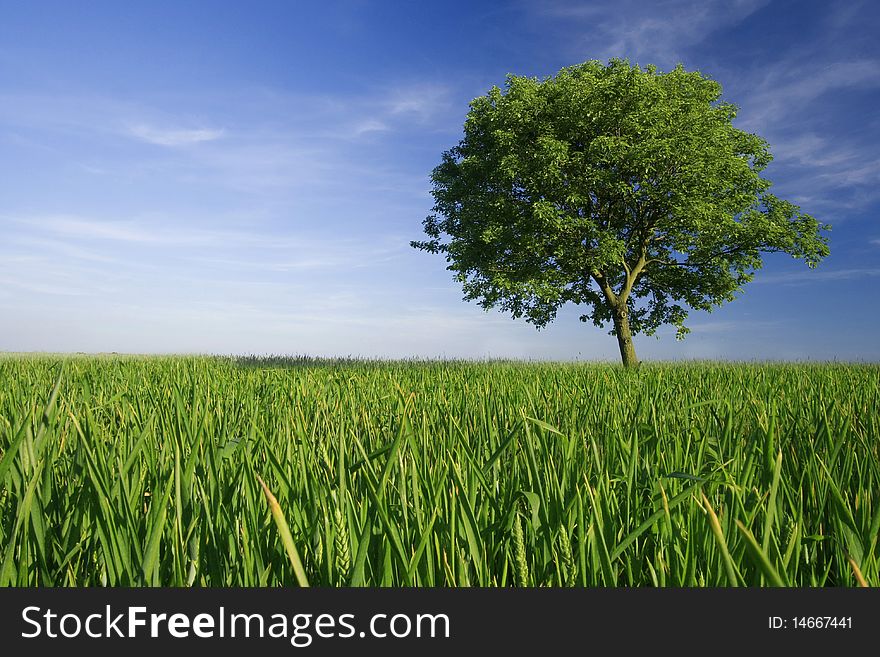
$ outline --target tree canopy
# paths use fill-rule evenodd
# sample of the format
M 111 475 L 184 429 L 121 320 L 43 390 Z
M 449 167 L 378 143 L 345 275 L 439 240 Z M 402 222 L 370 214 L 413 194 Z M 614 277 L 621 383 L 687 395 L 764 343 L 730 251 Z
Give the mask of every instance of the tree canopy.
M 410 243 L 417 249 L 443 254 L 464 290 L 464 299 L 507 311 L 542 328 L 554 319 L 560 306 L 570 302 L 585 307 L 581 319 L 602 327 L 611 323 L 625 365 L 637 365 L 631 334 L 652 334 L 663 324 L 675 325 L 679 339 L 687 333 L 688 309 L 708 310 L 734 298 L 762 265 L 762 253 L 785 252 L 813 267 L 829 252 L 823 225 L 793 204 L 769 193 L 771 183 L 761 175 L 772 159 L 766 140 L 732 126 L 738 108 L 721 98 L 720 84 L 697 71 L 687 71 L 680 65 L 667 73 L 616 59 L 606 65 L 596 60 L 567 68 L 545 80 L 508 75 L 504 91 L 496 87 L 471 102 L 460 143 L 444 153 L 432 176 L 433 213 L 422 222 L 427 239 Z

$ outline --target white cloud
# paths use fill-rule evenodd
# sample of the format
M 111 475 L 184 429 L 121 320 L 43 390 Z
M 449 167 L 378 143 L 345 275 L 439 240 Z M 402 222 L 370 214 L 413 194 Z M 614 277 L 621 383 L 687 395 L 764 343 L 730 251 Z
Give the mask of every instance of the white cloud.
M 292 93 L 276 90 L 242 88 L 209 99 L 177 98 L 174 103 L 156 104 L 123 102 L 110 97 L 44 96 L 21 94 L 0 94 L 0 128 L 21 136 L 20 147 L 44 157 L 49 144 L 53 148 L 52 163 L 101 177 L 112 176 L 127 183 L 168 184 L 177 188 L 205 187 L 207 192 L 233 192 L 267 196 L 351 198 L 377 192 L 416 190 L 425 196 L 427 172 L 419 177 L 396 168 L 394 155 L 384 152 L 377 158 L 374 144 L 416 131 L 448 128 L 454 88 L 441 82 L 377 82 L 375 87 L 359 95 L 339 95 Z M 125 149 L 119 139 L 165 147 L 151 151 Z M 85 151 L 80 148 L 84 140 L 103 146 Z M 193 125 L 192 116 L 207 117 Z
M 41 258 L 39 254 L 44 255 L 53 254 L 54 258 L 60 259 L 69 258 L 75 260 L 87 262 L 96 262 L 112 264 L 121 264 L 122 261 L 118 258 L 110 256 L 97 250 L 72 243 L 69 239 L 48 239 L 36 236 L 29 236 L 7 235 L 7 244 L 14 244 L 17 249 L 30 250 L 36 255 L 27 256 L 33 260 Z
M 273 232 L 255 217 L 250 220 L 250 229 L 244 229 L 221 217 L 214 217 L 215 224 L 210 226 L 197 225 L 201 218 L 158 213 L 126 219 L 101 219 L 72 215 L 31 215 L 0 218 L 18 229 L 6 233 L 6 245 L 13 243 L 21 250 L 32 249 L 35 254 L 51 250 L 72 258 L 111 263 L 120 262 L 120 258 L 108 257 L 97 250 L 103 242 L 136 247 L 173 248 L 188 249 L 192 258 L 225 266 L 278 271 L 346 266 L 367 266 L 385 262 L 410 249 L 406 240 L 397 235 L 341 236 L 332 232 L 298 231 L 290 227 L 281 235 Z M 221 256 L 223 252 L 240 253 L 245 248 L 261 253 L 252 260 Z M 276 258 L 279 253 L 285 253 L 283 261 Z
M 798 47 L 773 62 L 741 75 L 732 74 L 735 101 L 741 108 L 736 124 L 739 128 L 756 133 L 768 140 L 775 161 L 768 173 L 785 195 L 801 205 L 808 212 L 835 215 L 847 210 L 864 209 L 880 198 L 880 161 L 877 156 L 876 124 L 869 121 L 838 120 L 829 126 L 829 117 L 844 112 L 828 104 L 847 98 L 849 94 L 880 89 L 880 58 L 848 57 L 839 47 L 841 35 L 833 34 L 825 38 L 834 42 L 812 45 L 810 50 Z
M 644 64 L 653 63 L 662 66 L 671 66 L 681 60 L 686 49 L 707 39 L 717 30 L 737 24 L 766 4 L 769 0 L 671 0 L 645 3 L 638 0 L 605 0 L 589 3 L 570 0 L 532 0 L 526 4 L 531 13 L 562 25 L 566 32 L 581 31 L 583 35 L 573 40 L 578 52 L 588 51 L 590 59 L 607 59 L 613 57 L 626 57 Z
M 0 276 L 0 286 L 4 287 L 16 287 L 31 294 L 55 296 L 68 296 L 73 297 L 94 296 L 97 292 L 93 286 L 85 287 L 77 287 L 52 283 L 35 282 L 7 276 Z
M 352 130 L 352 134 L 355 136 L 360 136 L 364 134 L 376 132 L 386 132 L 390 130 L 390 127 L 384 122 L 380 120 L 372 118 L 366 118 L 355 123 Z
M 753 331 L 763 329 L 779 327 L 784 323 L 780 320 L 718 320 L 692 324 L 685 324 L 690 328 L 693 335 L 725 333 L 736 333 L 740 334 L 746 330 Z
M 443 84 L 433 84 L 418 83 L 409 85 L 396 87 L 387 92 L 387 100 L 383 103 L 386 110 L 391 116 L 411 117 L 423 122 L 428 121 L 447 111 L 450 107 L 451 101 L 451 88 Z
M 748 82 L 749 90 L 742 105 L 747 109 L 738 125 L 745 130 L 759 130 L 778 124 L 790 123 L 794 115 L 809 114 L 811 102 L 833 91 L 856 89 L 872 89 L 880 87 L 880 59 L 858 59 L 847 61 L 834 61 L 818 69 L 815 61 L 805 61 L 800 57 L 791 57 L 762 70 L 760 79 L 757 75 Z
M 806 269 L 801 271 L 795 271 L 775 274 L 761 275 L 756 275 L 753 283 L 803 283 L 846 280 L 871 278 L 880 276 L 880 268 L 854 268 L 831 270 L 825 270 L 821 269 L 815 270 Z
M 880 197 L 880 164 L 872 139 L 860 134 L 850 136 L 838 135 L 819 136 L 813 132 L 792 131 L 784 125 L 771 125 L 759 132 L 768 138 L 775 160 L 773 177 L 784 189 L 792 191 L 789 197 L 809 212 L 820 212 L 826 216 L 840 216 L 843 211 L 865 208 Z
M 27 226 L 36 231 L 63 236 L 70 238 L 86 240 L 107 240 L 124 242 L 147 243 L 160 243 L 167 240 L 168 236 L 132 221 L 105 221 L 89 219 L 67 215 L 44 216 L 12 219 L 18 223 Z
M 848 164 L 859 159 L 862 155 L 862 150 L 856 144 L 844 143 L 829 137 L 824 137 L 812 132 L 805 132 L 794 136 L 781 142 L 778 146 L 772 149 L 776 161 L 808 166 L 828 167 Z
M 328 243 L 320 246 L 316 245 L 312 248 L 299 250 L 300 257 L 289 257 L 283 260 L 273 260 L 263 257 L 251 260 L 209 257 L 203 258 L 193 258 L 194 262 L 216 265 L 231 269 L 276 272 L 288 272 L 322 270 L 348 271 L 371 267 L 392 261 L 408 246 L 387 247 L 369 246 L 365 248 L 363 244 L 348 241 L 341 243 Z M 319 251 L 320 255 L 307 255 Z
M 158 127 L 145 124 L 128 125 L 128 134 L 138 139 L 152 144 L 171 147 L 185 146 L 198 143 L 212 141 L 222 138 L 226 134 L 224 130 L 202 128 L 196 129 L 179 129 Z

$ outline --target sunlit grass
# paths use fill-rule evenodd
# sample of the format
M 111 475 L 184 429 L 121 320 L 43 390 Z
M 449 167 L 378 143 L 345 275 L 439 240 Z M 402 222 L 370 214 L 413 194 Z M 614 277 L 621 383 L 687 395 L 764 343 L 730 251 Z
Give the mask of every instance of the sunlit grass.
M 877 538 L 880 527 L 880 367 L 871 365 L 656 364 L 630 372 L 613 365 L 374 361 L 265 358 L 93 357 L 0 357 L 0 585 L 221 586 L 297 585 L 530 586 L 837 586 L 880 585 Z

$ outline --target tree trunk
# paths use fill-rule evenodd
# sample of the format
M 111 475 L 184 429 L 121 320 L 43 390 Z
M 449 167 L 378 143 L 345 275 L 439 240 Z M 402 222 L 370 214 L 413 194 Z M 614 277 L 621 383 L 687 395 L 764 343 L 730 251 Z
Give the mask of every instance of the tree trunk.
M 639 363 L 635 351 L 628 316 L 628 311 L 625 305 L 623 307 L 614 311 L 614 324 L 620 352 L 624 367 L 631 368 L 637 367 Z

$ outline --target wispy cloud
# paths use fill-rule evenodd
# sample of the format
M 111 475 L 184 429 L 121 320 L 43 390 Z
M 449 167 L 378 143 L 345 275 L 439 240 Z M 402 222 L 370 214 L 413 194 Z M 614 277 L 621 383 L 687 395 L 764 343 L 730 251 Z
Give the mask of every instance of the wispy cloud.
M 868 135 L 851 135 L 831 134 L 820 136 L 813 132 L 799 133 L 784 125 L 772 124 L 760 132 L 769 139 L 775 157 L 773 178 L 778 179 L 794 201 L 809 211 L 819 213 L 827 217 L 838 217 L 852 210 L 864 209 L 880 198 L 880 163 L 873 139 Z
M 30 229 L 35 232 L 48 233 L 68 238 L 74 238 L 88 241 L 97 240 L 106 240 L 136 243 L 188 243 L 192 241 L 183 235 L 170 236 L 133 221 L 97 220 L 68 215 L 50 215 L 24 218 L 8 218 L 7 221 L 14 221 L 26 229 Z
M 184 110 L 164 106 L 128 103 L 108 98 L 48 97 L 0 94 L 0 137 L 4 127 L 15 136 L 17 148 L 45 157 L 47 145 L 52 144 L 52 164 L 71 166 L 95 178 L 106 177 L 155 185 L 160 181 L 168 184 L 204 187 L 209 198 L 213 192 L 299 197 L 349 198 L 390 191 L 426 194 L 426 174 L 419 176 L 400 169 L 393 153 L 381 146 L 448 128 L 454 104 L 453 86 L 443 83 L 382 83 L 360 95 L 337 96 L 266 90 L 243 90 L 211 99 L 210 107 L 201 107 L 196 100 L 176 100 Z M 154 149 L 132 148 L 136 143 L 162 147 Z M 194 125 L 189 116 L 205 117 Z
M 383 102 L 387 112 L 393 116 L 413 117 L 422 122 L 429 120 L 449 110 L 452 99 L 452 91 L 449 85 L 438 83 L 416 83 L 412 84 L 394 87 L 388 93 L 388 100 Z
M 776 159 L 769 172 L 785 194 L 810 211 L 836 221 L 844 221 L 856 210 L 864 210 L 880 199 L 878 144 L 880 123 L 858 112 L 857 108 L 874 106 L 880 85 L 880 60 L 873 45 L 879 17 L 872 4 L 864 2 L 832 2 L 819 6 L 811 21 L 815 30 L 810 36 L 788 42 L 771 56 L 753 60 L 752 68 L 740 66 L 727 71 L 726 77 L 733 82 L 724 89 L 733 92 L 732 99 L 742 108 L 736 125 L 766 138 Z
M 574 0 L 537 0 L 526 3 L 530 13 L 563 26 L 568 36 L 581 31 L 580 39 L 575 35 L 572 47 L 581 51 L 587 45 L 592 58 L 626 57 L 644 64 L 652 63 L 664 66 L 673 65 L 682 59 L 686 49 L 709 38 L 717 30 L 738 24 L 770 0 L 706 0 L 699 2 L 688 0 L 671 0 L 647 3 L 636 0 L 605 0 L 587 3 Z
M 33 255 L 19 256 L 35 262 L 50 254 L 56 259 L 64 260 L 64 259 L 87 262 L 94 262 L 112 264 L 119 264 L 123 262 L 118 258 L 95 249 L 72 243 L 70 239 L 48 239 L 44 237 L 25 235 L 7 235 L 7 243 L 12 243 L 16 249 L 27 252 Z M 8 255 L 4 260 L 8 261 Z
M 867 267 L 863 268 L 852 268 L 832 270 L 808 270 L 771 274 L 760 274 L 755 277 L 754 283 L 766 283 L 798 284 L 803 283 L 836 281 L 871 278 L 880 276 L 880 268 L 874 267 Z
M 846 165 L 859 160 L 862 156 L 863 149 L 859 148 L 857 144 L 849 143 L 842 144 L 838 141 L 811 131 L 797 134 L 783 142 L 773 149 L 776 161 L 804 166 L 833 167 L 840 165 Z
M 848 57 L 835 46 L 828 45 L 809 55 L 800 49 L 788 52 L 772 62 L 732 76 L 733 82 L 724 92 L 741 108 L 736 123 L 739 128 L 758 134 L 767 139 L 775 159 L 768 174 L 784 195 L 799 204 L 806 210 L 834 223 L 851 211 L 865 208 L 880 199 L 880 160 L 877 156 L 877 122 L 845 118 L 847 112 L 840 104 L 842 99 L 859 98 L 856 94 L 875 93 L 880 87 L 880 59 Z
M 0 93 L 0 126 L 33 129 L 33 137 L 49 132 L 109 137 L 114 136 L 172 148 L 221 141 L 237 143 L 258 141 L 261 136 L 307 141 L 356 139 L 368 133 L 405 131 L 411 129 L 424 130 L 427 123 L 442 123 L 455 105 L 455 84 L 441 81 L 426 83 L 422 81 L 381 81 L 360 94 L 320 94 L 261 88 L 241 88 L 206 99 L 175 98 L 172 102 L 131 102 L 107 96 L 48 96 L 20 93 Z M 193 121 L 192 116 L 207 117 Z
M 219 250 L 236 251 L 251 249 L 274 253 L 284 252 L 305 255 L 305 259 L 268 260 L 263 256 L 252 261 L 217 259 L 220 264 L 248 264 L 253 267 L 283 270 L 302 267 L 302 262 L 312 262 L 325 258 L 330 265 L 357 258 L 366 263 L 372 263 L 408 248 L 405 239 L 388 235 L 375 235 L 369 240 L 356 236 L 342 236 L 287 230 L 282 234 L 273 233 L 268 226 L 253 219 L 250 231 L 235 227 L 221 217 L 215 218 L 216 226 L 198 226 L 191 217 L 184 218 L 171 214 L 154 214 L 128 219 L 99 219 L 74 215 L 43 215 L 0 217 L 5 222 L 17 229 L 7 234 L 7 241 L 14 241 L 20 247 L 31 247 L 35 250 L 53 248 L 73 257 L 90 260 L 112 262 L 87 246 L 94 248 L 105 241 L 147 247 L 213 250 L 215 258 Z
M 350 242 L 330 248 L 326 244 L 321 255 L 311 257 L 300 251 L 301 257 L 289 257 L 283 260 L 268 260 L 264 258 L 245 259 L 206 257 L 193 258 L 192 262 L 221 266 L 225 269 L 238 270 L 282 272 L 313 271 L 317 270 L 348 271 L 374 267 L 391 261 L 397 258 L 405 248 L 402 244 L 394 247 L 370 246 L 366 248 Z
M 352 128 L 352 134 L 355 136 L 360 136 L 368 133 L 383 132 L 389 131 L 390 127 L 388 124 L 381 120 L 373 118 L 366 118 L 357 121 Z
M 810 114 L 810 103 L 833 91 L 857 89 L 874 89 L 880 87 L 880 60 L 863 58 L 850 60 L 833 61 L 817 69 L 816 61 L 805 61 L 800 57 L 790 56 L 769 67 L 762 67 L 761 78 L 750 80 L 751 89 L 745 100 L 749 110 L 743 113 L 744 119 L 738 124 L 744 129 L 764 128 L 783 122 L 790 122 L 793 115 Z
M 128 125 L 128 134 L 135 138 L 152 144 L 171 147 L 177 147 L 217 140 L 224 136 L 225 131 L 221 129 L 210 129 L 206 128 L 188 129 L 166 128 L 144 124 Z
M 704 322 L 700 322 L 688 325 L 693 335 L 728 333 L 741 333 L 746 330 L 753 331 L 778 327 L 783 324 L 783 320 L 723 320 Z
M 73 286 L 60 284 L 49 282 L 36 282 L 6 275 L 0 277 L 0 284 L 4 287 L 14 287 L 31 294 L 68 297 L 78 297 L 93 296 L 97 295 L 99 291 L 93 286 Z

